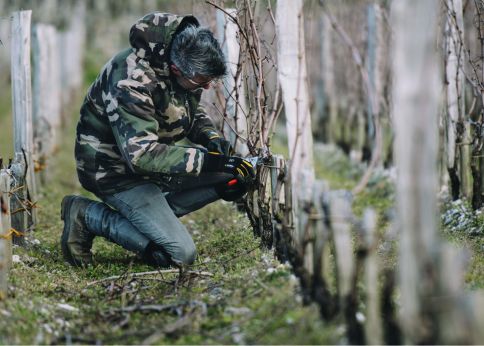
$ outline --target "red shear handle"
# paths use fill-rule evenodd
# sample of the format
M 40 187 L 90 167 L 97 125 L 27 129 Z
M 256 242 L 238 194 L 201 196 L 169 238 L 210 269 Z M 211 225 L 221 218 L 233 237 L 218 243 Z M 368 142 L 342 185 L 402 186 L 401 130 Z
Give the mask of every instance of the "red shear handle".
M 236 184 L 237 184 L 237 179 L 234 179 L 230 180 L 227 184 L 228 186 L 232 186 Z

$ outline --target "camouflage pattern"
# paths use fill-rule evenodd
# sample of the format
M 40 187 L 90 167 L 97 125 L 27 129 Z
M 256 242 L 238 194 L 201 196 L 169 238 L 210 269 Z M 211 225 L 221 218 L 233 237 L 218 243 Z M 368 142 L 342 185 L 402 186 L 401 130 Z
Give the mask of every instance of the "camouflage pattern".
M 169 185 L 173 177 L 196 176 L 200 173 L 203 162 L 203 149 L 178 146 L 174 143 L 186 137 L 194 143 L 206 145 L 210 137 L 217 133 L 211 121 L 199 104 L 202 90 L 190 91 L 181 88 L 170 76 L 168 62 L 170 43 L 175 33 L 187 24 L 200 25 L 194 16 L 180 16 L 163 13 L 152 13 L 143 17 L 131 28 L 130 35 L 131 48 L 118 53 L 104 66 L 96 80 L 90 87 L 81 109 L 81 115 L 77 128 L 77 133 L 75 154 L 79 179 L 84 188 L 99 195 L 118 192 L 147 181 L 154 182 L 160 185 Z

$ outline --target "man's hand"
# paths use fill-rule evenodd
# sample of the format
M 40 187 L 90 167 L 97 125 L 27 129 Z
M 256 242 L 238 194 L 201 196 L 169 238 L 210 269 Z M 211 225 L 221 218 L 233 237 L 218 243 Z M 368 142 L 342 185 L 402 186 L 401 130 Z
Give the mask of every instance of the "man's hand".
M 227 201 L 233 201 L 238 199 L 245 195 L 255 178 L 255 170 L 251 163 L 248 161 L 239 157 L 222 155 L 217 153 L 209 152 L 204 155 L 204 162 L 202 168 L 202 172 L 222 172 L 232 174 L 235 178 L 214 187 L 221 198 Z
M 234 201 L 239 199 L 243 197 L 247 192 L 251 183 L 244 180 L 240 180 L 235 178 L 227 183 L 220 184 L 215 187 L 215 189 L 221 198 L 226 201 Z
M 202 168 L 202 172 L 222 172 L 232 174 L 236 178 L 242 182 L 250 182 L 255 179 L 255 172 L 254 168 L 250 162 L 241 158 L 234 156 L 227 156 L 212 152 L 209 152 L 204 155 L 204 160 Z
M 211 128 L 209 128 L 202 131 L 203 139 L 200 143 L 206 148 L 207 148 L 209 152 L 213 152 L 221 154 L 228 156 L 232 155 L 234 152 L 231 146 L 229 141 L 220 136 L 218 132 Z
M 214 152 L 222 154 L 228 156 L 232 154 L 233 154 L 233 149 L 229 141 L 228 141 L 223 138 L 218 136 L 211 139 L 210 140 L 206 146 L 209 152 Z

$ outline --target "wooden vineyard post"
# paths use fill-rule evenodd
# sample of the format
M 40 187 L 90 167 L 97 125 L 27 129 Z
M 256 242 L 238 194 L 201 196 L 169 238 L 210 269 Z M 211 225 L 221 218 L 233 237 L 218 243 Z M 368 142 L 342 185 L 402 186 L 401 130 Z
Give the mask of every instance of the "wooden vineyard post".
M 226 14 L 221 11 L 217 11 L 217 27 L 218 39 L 222 46 L 226 58 L 229 73 L 223 82 L 223 92 L 225 100 L 225 104 L 226 118 L 224 119 L 223 132 L 225 136 L 230 142 L 236 153 L 243 157 L 249 156 L 249 150 L 246 141 L 248 137 L 247 108 L 245 98 L 245 91 L 243 85 L 243 75 L 239 69 L 240 49 L 240 45 L 237 38 L 238 34 L 238 30 L 237 26 Z M 226 9 L 225 11 L 237 18 L 237 11 L 234 9 Z
M 61 102 L 59 68 L 60 65 L 57 47 L 57 31 L 52 25 L 39 24 L 35 26 L 33 33 L 33 61 L 34 65 L 33 88 L 33 105 L 34 141 L 34 151 L 36 170 L 38 172 L 42 182 L 46 182 L 48 175 L 45 170 L 49 165 L 49 158 L 54 153 L 57 143 L 58 130 L 60 125 L 60 118 Z
M 465 77 L 463 71 L 464 70 L 456 70 L 456 76 L 451 77 L 456 84 L 457 99 L 453 99 L 457 102 L 459 109 L 459 122 L 463 127 L 463 131 L 459 141 L 460 145 L 459 149 L 460 153 L 460 176 L 462 196 L 474 201 L 473 190 L 473 176 L 471 166 L 473 164 L 472 151 L 472 140 L 470 117 L 465 111 L 464 94 Z M 462 36 L 464 33 L 463 8 L 462 0 L 454 0 L 453 5 L 455 9 L 456 17 Z M 462 65 L 462 59 L 464 59 L 462 48 L 457 46 L 453 48 L 460 50 L 456 56 L 456 58 L 461 60 L 456 63 Z M 476 197 L 478 201 L 476 209 L 481 206 L 481 194 L 482 188 L 480 188 Z M 477 172 L 479 169 L 478 158 L 474 158 Z M 451 39 L 454 40 L 458 40 L 455 32 Z M 476 182 L 480 183 L 480 178 Z
M 479 340 L 473 340 L 472 325 L 472 307 L 468 297 L 465 291 L 465 280 L 466 264 L 465 253 L 461 250 L 449 244 L 442 244 L 440 252 L 440 260 L 439 291 L 441 294 L 438 303 L 439 343 L 446 344 L 468 344 L 479 343 Z
M 314 235 L 314 249 L 312 291 L 313 299 L 319 304 L 321 315 L 326 319 L 333 317 L 336 311 L 336 304 L 329 290 L 329 280 L 328 280 L 330 269 L 330 249 L 329 244 L 330 236 L 328 227 L 326 225 L 326 219 L 328 216 L 323 207 L 323 201 L 325 193 L 329 190 L 328 185 L 324 181 L 316 180 L 314 187 L 314 191 L 312 209 L 313 209 L 312 222 L 312 231 Z
M 285 205 L 285 209 L 283 217 L 283 225 L 282 229 L 284 233 L 283 235 L 286 248 L 287 247 L 294 248 L 297 244 L 294 239 L 294 221 L 293 194 L 291 174 L 289 169 L 287 165 L 284 168 L 284 181 L 283 188 L 284 186 Z
M 336 265 L 336 270 L 337 288 L 341 307 L 345 305 L 344 300 L 350 295 L 352 278 L 354 270 L 354 259 L 351 235 L 351 219 L 352 215 L 351 208 L 351 203 L 346 191 L 333 191 L 330 196 L 329 203 L 330 212 L 331 236 L 334 247 L 334 253 Z
M 26 182 L 24 174 L 26 165 L 22 162 L 23 156 L 16 155 L 16 159 L 12 163 L 9 168 L 12 174 L 10 200 L 11 227 L 19 232 L 13 238 L 14 243 L 19 244 L 23 243 L 22 234 L 28 229 L 30 224 L 29 219 L 28 208 L 27 210 L 28 196 Z
M 397 284 L 397 269 L 386 267 L 382 265 L 380 279 L 381 277 L 381 308 L 382 328 L 384 344 L 395 345 L 399 345 L 403 344 L 403 339 L 402 330 L 399 318 L 397 302 L 394 298 Z M 399 240 L 399 230 L 395 222 L 392 222 L 385 231 L 380 248 L 382 258 L 388 258 L 394 252 Z
M 76 93 L 82 85 L 83 81 L 83 67 L 84 65 L 82 60 L 84 56 L 86 37 L 86 25 L 85 27 L 86 19 L 86 0 L 78 0 L 75 5 L 70 28 L 72 34 L 73 45 L 69 48 L 72 59 L 70 64 L 73 75 L 69 77 L 71 92 Z
M 368 76 L 368 88 L 366 100 L 367 111 L 366 118 L 366 131 L 363 132 L 363 139 L 358 139 L 356 142 L 359 148 L 361 143 L 361 149 L 362 151 L 365 140 L 368 144 L 368 147 L 372 147 L 374 143 L 376 129 L 375 128 L 375 121 L 374 117 L 378 115 L 378 109 L 374 109 L 378 105 L 374 102 L 372 102 L 372 97 L 376 97 L 376 67 L 377 69 L 376 61 L 377 39 L 377 15 L 376 4 L 369 4 L 367 10 L 367 59 L 366 68 Z M 359 114 L 356 116 L 359 117 L 363 115 Z
M 272 175 L 271 168 L 264 165 L 259 165 L 258 169 L 259 171 L 258 175 L 260 180 L 258 199 L 260 213 L 259 220 L 261 235 L 262 242 L 269 248 L 270 248 L 274 245 L 273 242 L 274 237 L 273 232 L 273 220 L 272 201 L 273 197 L 272 190 L 272 182 L 271 184 Z
M 395 155 L 398 174 L 397 181 L 397 198 L 398 224 L 400 231 L 399 283 L 401 294 L 401 306 L 406 307 L 402 311 L 401 320 L 406 342 L 413 343 L 436 343 L 435 306 L 431 297 L 436 291 L 436 254 L 440 241 L 437 234 L 437 185 L 438 179 L 437 168 L 439 95 L 441 87 L 439 76 L 438 56 L 436 50 L 438 0 L 409 0 L 393 2 L 392 24 L 394 22 L 393 81 L 394 120 L 396 134 L 395 145 Z
M 462 50 L 462 41 L 464 34 L 464 26 L 462 0 L 445 0 L 446 15 L 445 28 L 446 33 L 444 42 L 445 46 L 445 71 L 447 83 L 445 84 L 446 90 L 446 110 L 445 119 L 446 125 L 445 132 L 446 138 L 447 168 L 449 173 L 453 198 L 458 198 L 459 196 L 471 197 L 472 191 L 472 185 L 470 169 L 469 145 L 465 144 L 466 138 L 470 136 L 470 128 L 465 117 L 463 90 L 465 77 L 463 71 L 463 64 L 464 54 Z M 464 138 L 458 138 L 458 124 L 464 125 Z M 457 142 L 462 142 L 463 145 L 457 146 Z M 459 155 L 455 154 L 459 151 Z
M 362 231 L 363 245 L 366 252 L 364 266 L 364 283 L 366 295 L 366 321 L 365 328 L 366 344 L 379 345 L 383 344 L 381 312 L 381 303 L 380 299 L 381 295 L 379 287 L 379 265 L 376 251 L 377 243 L 376 230 L 377 232 L 377 216 L 375 210 L 367 209 L 364 213 L 363 218 Z
M 12 165 L 12 171 L 14 175 L 15 185 L 15 195 L 12 199 L 12 207 L 19 211 L 12 218 L 12 225 L 17 231 L 24 232 L 32 224 L 36 223 L 36 211 L 30 204 L 36 201 L 36 188 L 34 172 L 33 151 L 32 105 L 30 50 L 31 11 L 22 11 L 13 13 L 12 30 L 12 51 L 11 56 L 12 96 L 14 123 L 14 161 Z M 28 221 L 26 215 L 30 216 Z
M 86 0 L 80 0 L 76 2 L 68 30 L 63 32 L 59 32 L 59 39 L 58 50 L 59 52 L 61 89 L 62 93 L 61 97 L 63 106 L 67 105 L 80 87 L 83 81 L 82 58 L 84 55 L 84 47 L 86 31 L 85 25 L 86 7 Z M 63 117 L 68 116 L 64 112 Z
M 482 322 L 484 319 L 484 294 L 481 289 L 481 291 L 477 291 L 472 293 L 470 297 L 469 297 L 473 312 L 472 319 L 472 329 L 473 343 L 476 344 L 482 343 L 482 340 L 484 340 L 484 328 L 482 328 Z
M 289 165 L 293 197 L 292 202 L 295 214 L 296 235 L 293 237 L 299 246 L 301 246 L 304 234 L 298 219 L 299 211 L 304 203 L 310 203 L 312 196 L 312 188 L 314 180 L 313 151 L 313 141 L 311 129 L 311 118 L 309 108 L 309 96 L 307 82 L 306 59 L 304 45 L 304 33 L 302 0 L 277 0 L 276 27 L 278 47 L 277 55 L 278 65 L 278 77 L 281 86 L 286 117 L 286 125 L 288 137 L 290 161 Z
M 286 163 L 282 155 L 274 155 L 271 159 L 270 180 L 271 178 L 271 199 L 273 239 L 272 243 L 275 249 L 276 254 L 281 261 L 287 260 L 287 255 L 285 252 L 285 248 L 280 231 L 279 224 L 284 220 L 284 213 L 286 210 L 286 199 L 284 187 L 284 179 L 285 165 Z
M 282 155 L 270 156 L 270 160 L 266 158 L 263 163 L 258 164 L 257 173 L 258 179 L 260 183 L 257 188 L 246 198 L 246 205 L 251 212 L 248 214 L 255 231 L 256 235 L 261 237 L 262 244 L 268 248 L 275 248 L 276 255 L 282 260 L 286 260 L 285 253 L 285 245 L 280 232 L 283 221 L 286 212 L 285 195 L 285 173 L 286 163 Z
M 335 143 L 334 135 L 332 130 L 337 122 L 336 120 L 338 111 L 336 96 L 336 91 L 334 65 L 335 64 L 333 56 L 333 31 L 331 27 L 331 24 L 327 17 L 322 14 L 321 13 L 320 18 L 321 37 L 322 41 L 321 46 L 321 61 L 322 95 L 314 102 L 321 103 L 320 107 L 322 110 L 324 118 L 323 121 L 324 125 L 323 136 L 324 141 L 328 143 Z
M 335 260 L 335 270 L 337 286 L 338 298 L 340 310 L 345 317 L 348 335 L 351 343 L 361 343 L 360 328 L 358 326 L 352 301 L 353 286 L 356 270 L 351 231 L 352 229 L 353 216 L 351 208 L 351 197 L 349 191 L 332 191 L 329 197 L 329 202 L 331 231 L 331 235 Z
M 8 273 L 11 265 L 12 251 L 12 238 L 11 233 L 10 210 L 9 194 L 10 190 L 10 176 L 7 170 L 0 169 L 0 301 L 6 298 L 8 286 Z
M 366 132 L 367 142 L 376 142 L 377 131 L 383 131 L 377 127 L 382 127 L 381 103 L 384 98 L 384 62 L 385 56 L 384 51 L 385 43 L 383 38 L 384 34 L 383 15 L 381 5 L 375 3 L 368 5 L 367 13 L 368 31 L 367 56 L 368 89 L 367 96 L 367 121 L 368 127 Z M 381 151 L 376 154 L 383 159 L 383 143 L 377 149 Z M 362 139 L 357 139 L 357 144 L 363 146 L 364 136 L 356 135 Z M 386 135 L 383 132 L 380 136 Z M 382 164 L 382 160 L 378 163 Z

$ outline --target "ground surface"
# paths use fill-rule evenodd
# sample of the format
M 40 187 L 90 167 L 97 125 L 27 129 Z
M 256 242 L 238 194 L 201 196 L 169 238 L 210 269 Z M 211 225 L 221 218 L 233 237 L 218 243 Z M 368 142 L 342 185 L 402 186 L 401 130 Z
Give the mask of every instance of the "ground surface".
M 65 140 L 54 162 L 49 165 L 50 182 L 43 187 L 39 199 L 39 225 L 27 239 L 26 246 L 14 248 L 15 262 L 11 271 L 8 301 L 0 304 L 0 344 L 97 343 L 115 344 L 148 343 L 217 343 L 256 343 L 260 344 L 285 343 L 305 344 L 338 343 L 343 340 L 341 328 L 325 325 L 320 319 L 315 305 L 302 306 L 298 293 L 298 285 L 289 268 L 275 261 L 270 252 L 260 248 L 259 240 L 254 237 L 244 214 L 236 210 L 232 204 L 219 202 L 183 219 L 193 236 L 198 247 L 198 260 L 191 270 L 204 271 L 202 275 L 188 274 L 181 278 L 175 273 L 148 275 L 132 278 L 128 273 L 154 270 L 123 249 L 102 239 L 96 239 L 94 247 L 96 265 L 88 269 L 71 268 L 62 259 L 59 243 L 62 225 L 59 215 L 60 201 L 65 194 L 78 194 L 83 192 L 76 181 L 73 158 L 73 121 L 63 136 Z M 118 274 L 120 278 L 103 280 Z

